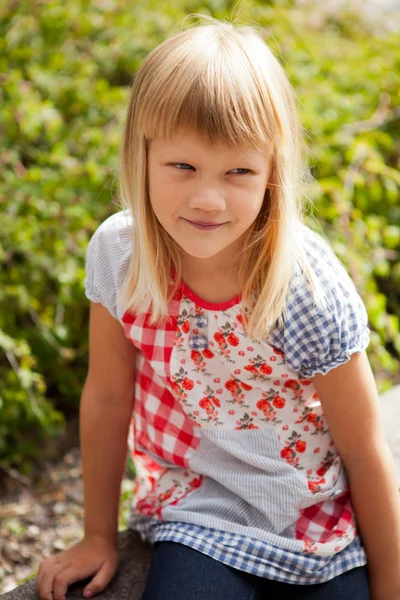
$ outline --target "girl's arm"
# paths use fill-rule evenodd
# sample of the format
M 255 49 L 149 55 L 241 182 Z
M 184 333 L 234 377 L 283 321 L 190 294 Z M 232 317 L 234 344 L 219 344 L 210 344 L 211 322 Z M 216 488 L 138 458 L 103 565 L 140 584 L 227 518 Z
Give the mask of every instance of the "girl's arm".
M 121 325 L 101 304 L 91 303 L 89 334 L 89 370 L 81 397 L 80 420 L 81 447 L 83 466 L 85 510 L 85 536 L 81 541 L 57 555 L 49 557 L 40 564 L 36 583 L 40 600 L 65 600 L 68 586 L 79 580 L 91 578 L 84 590 L 84 597 L 92 596 L 102 591 L 115 574 L 118 564 L 117 540 L 120 487 L 127 454 L 127 436 L 133 405 L 135 362 L 135 348 L 126 338 Z
M 348 476 L 352 502 L 367 556 L 372 600 L 400 600 L 400 496 L 397 487 L 395 464 L 386 439 L 380 412 L 379 398 L 374 377 L 366 353 L 362 352 L 353 354 L 348 362 L 332 370 L 325 375 L 318 374 L 313 377 L 314 386 L 319 397 L 335 444 L 344 464 Z
M 127 454 L 127 438 L 133 407 L 135 362 L 135 347 L 126 337 L 121 326 L 101 304 L 91 303 L 89 334 L 89 369 L 81 400 L 80 415 L 80 427 L 84 485 L 85 511 L 85 534 L 104 536 L 116 541 L 118 529 L 118 513 L 121 481 L 123 476 Z

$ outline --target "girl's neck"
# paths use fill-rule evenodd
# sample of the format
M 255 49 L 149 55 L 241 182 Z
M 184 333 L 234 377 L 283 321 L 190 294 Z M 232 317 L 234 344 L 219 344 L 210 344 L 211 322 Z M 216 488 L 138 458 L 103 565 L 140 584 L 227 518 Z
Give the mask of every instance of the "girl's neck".
M 241 289 L 238 279 L 237 268 L 230 267 L 226 266 L 225 269 L 216 270 L 211 268 L 202 270 L 196 269 L 191 269 L 186 265 L 183 276 L 183 280 L 188 287 L 198 296 L 207 302 L 216 304 L 227 302 L 241 293 Z

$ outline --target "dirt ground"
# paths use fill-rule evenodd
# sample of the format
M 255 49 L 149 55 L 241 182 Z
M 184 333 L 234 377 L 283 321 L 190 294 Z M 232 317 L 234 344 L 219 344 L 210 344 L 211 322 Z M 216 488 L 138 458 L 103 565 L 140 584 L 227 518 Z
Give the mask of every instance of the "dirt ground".
M 70 449 L 58 463 L 44 468 L 40 480 L 34 483 L 15 472 L 0 472 L 0 594 L 10 591 L 30 577 L 35 575 L 39 564 L 42 559 L 69 546 L 80 539 L 83 531 L 83 503 L 82 474 L 79 447 Z

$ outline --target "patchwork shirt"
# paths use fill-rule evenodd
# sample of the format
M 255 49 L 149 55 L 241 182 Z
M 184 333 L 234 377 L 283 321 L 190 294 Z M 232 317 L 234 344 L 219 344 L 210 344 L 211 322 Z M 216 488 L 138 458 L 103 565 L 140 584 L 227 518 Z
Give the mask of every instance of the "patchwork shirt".
M 299 268 L 295 269 L 289 291 L 285 323 L 260 341 L 246 335 L 240 312 L 241 294 L 222 304 L 203 301 L 183 281 L 169 305 L 170 319 L 161 327 L 150 326 L 147 309 L 134 314 L 124 310 L 118 297 L 131 259 L 134 224 L 128 211 L 121 211 L 104 220 L 92 237 L 87 250 L 85 288 L 88 299 L 103 304 L 123 328 L 126 336 L 136 347 L 136 375 L 133 412 L 129 440 L 131 454 L 136 468 L 130 526 L 151 542 L 166 540 L 183 543 L 231 566 L 269 579 L 296 584 L 321 583 L 366 563 L 366 554 L 358 532 L 345 469 L 334 443 L 312 379 L 316 373 L 324 374 L 349 360 L 351 355 L 368 347 L 370 333 L 366 309 L 348 273 L 327 242 L 304 224 L 298 230 L 314 272 L 326 293 L 328 308 L 316 309 L 309 286 Z

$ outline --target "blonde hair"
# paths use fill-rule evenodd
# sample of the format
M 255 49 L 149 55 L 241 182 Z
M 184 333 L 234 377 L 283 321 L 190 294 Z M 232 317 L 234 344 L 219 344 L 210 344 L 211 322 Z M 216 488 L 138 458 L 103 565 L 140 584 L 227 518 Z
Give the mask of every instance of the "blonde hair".
M 147 142 L 154 137 L 169 139 L 179 127 L 188 127 L 202 135 L 207 143 L 222 142 L 231 146 L 245 146 L 269 151 L 272 169 L 262 208 L 257 218 L 248 231 L 238 265 L 238 272 L 242 290 L 242 315 L 249 334 L 255 338 L 263 338 L 277 325 L 283 325 L 288 291 L 296 260 L 308 279 L 317 307 L 324 304 L 323 294 L 300 242 L 304 205 L 303 181 L 308 169 L 302 157 L 302 131 L 297 114 L 293 90 L 282 66 L 253 27 L 236 25 L 208 18 L 206 25 L 202 23 L 173 35 L 157 47 L 146 57 L 136 75 L 130 97 L 120 154 L 120 198 L 122 206 L 130 211 L 133 219 L 133 241 L 132 256 L 121 294 L 121 300 L 126 310 L 151 312 L 149 323 L 155 325 L 168 316 L 168 305 L 182 280 L 183 261 L 180 247 L 160 225 L 153 212 L 148 196 L 147 173 Z M 175 270 L 175 280 L 171 287 L 171 268 Z

